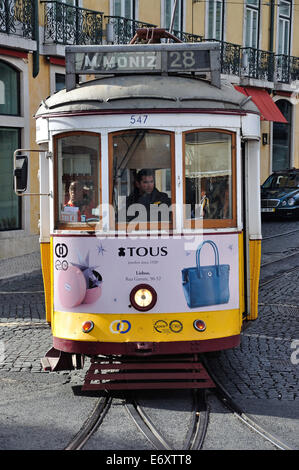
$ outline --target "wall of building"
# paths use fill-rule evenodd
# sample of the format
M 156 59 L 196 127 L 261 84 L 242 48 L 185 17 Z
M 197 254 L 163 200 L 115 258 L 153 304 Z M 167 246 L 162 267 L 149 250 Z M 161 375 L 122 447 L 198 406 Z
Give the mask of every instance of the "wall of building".
M 235 44 L 243 44 L 243 29 L 244 7 L 241 2 L 228 2 L 226 5 L 225 21 L 224 26 L 225 24 L 225 32 L 224 37 L 225 41 Z
M 49 96 L 50 92 L 50 66 L 45 56 L 40 56 L 40 68 L 38 78 L 33 78 L 32 73 L 29 74 L 29 83 L 30 103 L 28 119 L 30 120 L 30 149 L 39 149 L 36 143 L 36 139 L 35 135 L 36 133 L 34 116 L 42 100 Z M 39 161 L 39 154 L 35 152 L 31 154 L 30 177 L 30 191 L 33 193 L 39 193 L 39 181 L 38 177 Z M 37 233 L 39 229 L 38 227 L 38 223 L 40 216 L 40 211 L 39 204 L 41 199 L 37 196 L 31 196 L 30 229 L 31 233 Z M 32 70 L 33 66 L 33 55 L 29 54 L 29 69 Z
M 151 0 L 151 2 L 144 2 L 139 0 L 139 6 L 137 16 L 138 21 L 142 21 L 159 26 L 161 26 L 161 11 L 160 0 Z

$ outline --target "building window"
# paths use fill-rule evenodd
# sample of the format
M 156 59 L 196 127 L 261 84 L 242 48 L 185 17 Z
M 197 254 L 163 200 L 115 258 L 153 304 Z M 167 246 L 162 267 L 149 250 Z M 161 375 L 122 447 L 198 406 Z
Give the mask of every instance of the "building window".
M 0 230 L 16 230 L 21 228 L 22 221 L 21 218 L 21 198 L 15 195 L 13 185 L 13 154 L 16 149 L 20 148 L 21 138 L 21 129 L 10 124 L 14 121 L 14 116 L 20 116 L 20 73 L 13 67 L 6 62 L 0 61 L 0 185 L 1 189 L 0 198 Z
M 57 92 L 65 88 L 65 74 L 55 73 L 55 91 Z
M 19 73 L 12 67 L 6 63 L 0 61 L 0 114 L 7 115 L 20 115 L 19 80 Z
M 259 48 L 259 33 L 260 11 L 260 0 L 246 0 L 246 22 L 245 45 L 246 47 Z
M 130 19 L 135 19 L 135 0 L 113 0 L 113 15 L 111 16 L 118 16 Z
M 290 51 L 291 25 L 292 7 L 292 2 L 285 0 L 280 0 L 279 4 L 278 23 L 278 54 L 289 55 Z
M 223 40 L 224 30 L 224 0 L 208 0 L 207 5 L 207 13 L 208 17 L 207 26 L 207 38 L 210 39 Z
M 183 7 L 182 2 L 183 1 L 179 0 L 177 2 L 173 26 L 173 31 L 183 31 Z M 164 27 L 168 30 L 170 29 L 173 10 L 175 4 L 175 0 L 164 0 Z
M 16 149 L 20 147 L 20 129 L 16 128 L 0 127 L 0 185 L 1 189 L 0 196 L 0 231 L 21 229 L 21 197 L 16 196 L 13 187 L 13 154 Z
M 286 100 L 282 99 L 275 102 L 278 107 L 288 122 L 287 123 L 273 122 L 273 141 L 272 164 L 272 170 L 276 171 L 290 168 L 291 164 L 290 158 L 291 156 L 291 149 L 292 127 L 292 106 L 290 102 Z

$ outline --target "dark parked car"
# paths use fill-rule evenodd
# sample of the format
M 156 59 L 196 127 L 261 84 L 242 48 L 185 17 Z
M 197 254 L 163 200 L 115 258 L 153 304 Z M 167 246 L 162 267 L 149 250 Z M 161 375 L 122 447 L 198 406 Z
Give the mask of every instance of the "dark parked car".
M 270 175 L 261 187 L 261 209 L 262 215 L 269 214 L 280 216 L 290 217 L 294 216 L 299 218 L 299 169 L 291 169 L 289 170 L 277 171 Z

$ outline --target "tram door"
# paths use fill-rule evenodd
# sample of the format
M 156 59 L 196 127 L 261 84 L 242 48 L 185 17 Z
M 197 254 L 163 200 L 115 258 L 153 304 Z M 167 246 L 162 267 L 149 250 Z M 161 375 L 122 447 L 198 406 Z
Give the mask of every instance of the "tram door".
M 244 284 L 245 304 L 246 320 L 255 320 L 258 315 L 258 297 L 261 255 L 261 228 L 260 205 L 260 148 L 258 140 L 248 140 L 242 142 L 241 152 L 242 168 L 242 216 L 244 244 Z

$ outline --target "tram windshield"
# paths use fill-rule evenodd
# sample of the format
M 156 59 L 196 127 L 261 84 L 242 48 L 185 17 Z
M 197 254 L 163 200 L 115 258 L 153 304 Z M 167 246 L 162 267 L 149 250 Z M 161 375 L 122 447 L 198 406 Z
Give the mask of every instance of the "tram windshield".
M 218 131 L 193 131 L 185 134 L 185 158 L 184 162 L 185 170 L 185 217 L 187 221 L 194 221 L 204 219 L 221 220 L 232 219 L 233 215 L 233 209 L 232 196 L 233 192 L 232 185 L 233 181 L 232 177 L 233 173 L 232 168 L 232 134 Z
M 114 214 L 110 221 L 112 227 L 114 218 L 117 229 L 121 230 L 160 229 L 174 229 L 173 223 L 175 206 L 175 166 L 174 133 L 160 130 L 139 129 L 119 131 L 109 134 L 109 166 L 110 170 L 109 197 L 110 208 L 113 208 Z M 200 227 L 232 227 L 236 222 L 236 208 L 235 133 L 216 129 L 206 130 L 189 130 L 183 133 L 183 195 L 184 227 L 188 229 Z M 57 197 L 55 217 L 58 225 L 97 223 L 100 219 L 101 198 L 100 183 L 100 135 L 92 132 L 77 131 L 57 135 L 54 140 L 55 160 L 55 193 Z M 180 184 L 177 189 L 181 191 Z
M 120 223 L 131 223 L 136 226 L 141 222 L 164 222 L 171 223 L 172 216 L 170 207 L 173 201 L 172 180 L 172 137 L 170 133 L 140 129 L 136 131 L 125 131 L 112 135 L 113 159 L 112 177 L 113 181 L 112 190 L 112 204 L 114 208 L 116 221 Z
M 60 223 L 84 223 L 93 220 L 97 220 L 99 200 L 99 155 L 100 143 L 99 136 L 91 133 L 68 133 L 68 135 L 61 135 L 55 140 L 56 144 L 57 165 L 58 199 L 58 219 Z

